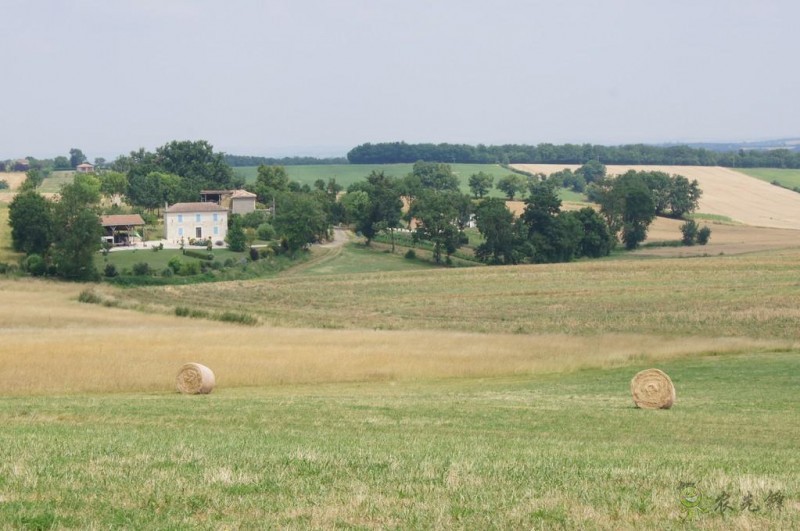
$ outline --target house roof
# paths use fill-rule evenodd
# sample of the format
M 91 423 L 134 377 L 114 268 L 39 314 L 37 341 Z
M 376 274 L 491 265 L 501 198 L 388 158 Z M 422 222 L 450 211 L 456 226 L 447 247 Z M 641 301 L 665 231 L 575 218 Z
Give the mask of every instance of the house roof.
M 231 196 L 233 199 L 244 198 L 253 198 L 257 197 L 256 194 L 249 192 L 245 190 L 235 190 Z
M 127 215 L 111 215 L 101 216 L 101 223 L 103 227 L 124 226 L 130 226 L 145 225 L 143 218 L 138 214 L 131 214 Z
M 189 203 L 177 203 L 168 207 L 164 212 L 167 213 L 191 213 L 214 212 L 227 212 L 228 209 L 213 202 L 193 202 Z
M 94 165 L 90 163 L 86 162 L 85 162 L 78 165 L 76 166 L 85 168 L 94 167 Z

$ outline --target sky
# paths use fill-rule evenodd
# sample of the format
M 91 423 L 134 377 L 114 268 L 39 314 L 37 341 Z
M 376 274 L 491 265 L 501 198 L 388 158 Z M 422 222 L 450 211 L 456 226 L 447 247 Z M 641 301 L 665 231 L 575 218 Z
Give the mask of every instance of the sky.
M 219 151 L 242 155 L 285 156 L 297 155 L 342 156 L 358 144 L 391 141 L 482 144 L 594 143 L 606 144 L 714 141 L 750 141 L 800 136 L 800 71 L 797 67 L 800 2 L 785 0 L 328 0 L 0 0 L 3 28 L 0 32 L 0 160 L 31 155 L 41 158 L 67 154 L 75 146 L 89 157 L 113 158 L 140 148 L 151 150 L 172 140 L 207 140 Z

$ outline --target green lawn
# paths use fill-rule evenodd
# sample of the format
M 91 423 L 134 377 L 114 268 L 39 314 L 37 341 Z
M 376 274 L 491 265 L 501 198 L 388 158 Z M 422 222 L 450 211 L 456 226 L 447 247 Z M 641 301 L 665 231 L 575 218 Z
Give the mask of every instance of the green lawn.
M 259 529 L 266 528 L 654 529 L 677 528 L 729 529 L 797 529 L 800 525 L 800 416 L 796 415 L 800 369 L 798 351 L 678 360 L 660 365 L 674 380 L 678 403 L 669 411 L 647 411 L 633 408 L 627 382 L 642 366 L 544 376 L 408 382 L 226 389 L 223 381 L 210 396 L 190 397 L 169 393 L 0 398 L 0 520 L 5 528 Z M 696 505 L 681 491 L 693 483 L 701 494 Z M 760 509 L 753 513 L 742 503 L 749 498 Z
M 786 169 L 764 168 L 736 168 L 735 170 L 739 172 L 771 183 L 775 181 L 787 188 L 800 188 L 800 169 Z
M 39 193 L 56 193 L 60 192 L 62 186 L 73 182 L 75 171 L 53 171 L 43 182 L 41 186 L 37 190 Z
M 125 269 L 130 270 L 136 263 L 147 262 L 152 270 L 160 271 L 167 267 L 169 260 L 175 256 L 179 256 L 184 261 L 191 261 L 202 262 L 202 260 L 188 256 L 182 255 L 181 251 L 176 249 L 166 249 L 155 252 L 151 248 L 145 249 L 111 251 L 106 257 L 99 252 L 95 259 L 96 267 L 102 272 L 106 263 L 113 263 L 119 272 Z M 222 262 L 229 258 L 239 259 L 247 255 L 243 253 L 236 253 L 223 249 L 216 249 L 212 250 L 215 260 Z M 203 247 L 190 247 L 186 248 L 203 252 L 207 250 Z

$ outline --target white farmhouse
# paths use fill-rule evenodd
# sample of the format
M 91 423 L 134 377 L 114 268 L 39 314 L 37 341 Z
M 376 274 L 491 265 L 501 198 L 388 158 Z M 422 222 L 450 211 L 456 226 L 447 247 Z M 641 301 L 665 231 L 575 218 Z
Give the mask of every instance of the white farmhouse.
M 214 243 L 225 240 L 227 233 L 227 228 L 229 209 L 212 202 L 196 202 L 192 203 L 177 203 L 168 207 L 164 212 L 164 227 L 166 240 L 177 243 L 183 240 L 187 242 L 191 239 L 205 240 L 210 238 Z

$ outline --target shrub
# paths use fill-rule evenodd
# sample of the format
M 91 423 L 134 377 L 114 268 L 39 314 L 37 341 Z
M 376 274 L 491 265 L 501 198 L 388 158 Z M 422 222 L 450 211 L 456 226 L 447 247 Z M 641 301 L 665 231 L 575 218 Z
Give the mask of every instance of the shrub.
M 188 317 L 190 314 L 190 309 L 186 307 L 180 306 L 175 308 L 175 315 L 177 316 L 184 317 Z
M 107 263 L 105 266 L 104 271 L 104 276 L 110 278 L 116 277 L 118 274 L 117 268 L 116 268 L 115 264 L 111 263 Z
M 175 272 L 172 268 L 168 267 L 167 267 L 162 270 L 161 275 L 162 277 L 169 278 L 173 276 Z
M 709 240 L 711 232 L 710 228 L 704 225 L 697 233 L 697 243 L 700 245 L 706 245 Z
M 185 250 L 183 254 L 187 256 L 203 260 L 207 260 L 210 261 L 214 259 L 214 254 L 207 251 L 189 250 Z
M 146 262 L 140 262 L 133 265 L 132 268 L 133 274 L 136 276 L 145 276 L 150 274 L 151 270 L 149 264 Z
M 182 263 L 182 261 L 179 256 L 173 256 L 168 262 L 168 268 L 169 268 L 175 273 L 176 273 L 180 270 Z
M 198 262 L 188 262 L 182 264 L 178 273 L 182 276 L 189 276 L 196 275 L 200 273 L 200 267 Z
M 679 226 L 682 233 L 682 244 L 690 246 L 696 243 L 698 235 L 698 225 L 694 220 L 690 220 Z
M 9 264 L 8 264 L 4 262 L 0 262 L 0 274 L 4 274 L 8 273 L 10 268 Z
M 259 260 L 260 256 L 259 251 L 257 248 L 250 247 L 249 252 L 249 253 L 251 260 L 255 261 Z
M 416 259 L 416 253 L 414 249 L 410 249 L 405 253 L 404 257 L 409 260 Z
M 216 317 L 220 321 L 229 322 L 248 325 L 254 325 L 258 323 L 258 319 L 251 315 L 245 313 L 241 313 L 226 311 Z
M 5 180 L 0 180 L 0 190 L 9 188 L 9 185 L 7 181 Z
M 276 233 L 274 227 L 268 223 L 262 223 L 257 227 L 256 232 L 258 239 L 263 241 L 267 241 L 275 239 Z
M 96 304 L 100 304 L 102 301 L 101 297 L 92 290 L 91 289 L 88 289 L 81 291 L 78 297 L 78 301 L 84 303 Z
M 47 264 L 41 256 L 37 254 L 31 254 L 25 259 L 24 264 L 24 269 L 32 275 L 35 276 L 44 276 L 47 271 Z

